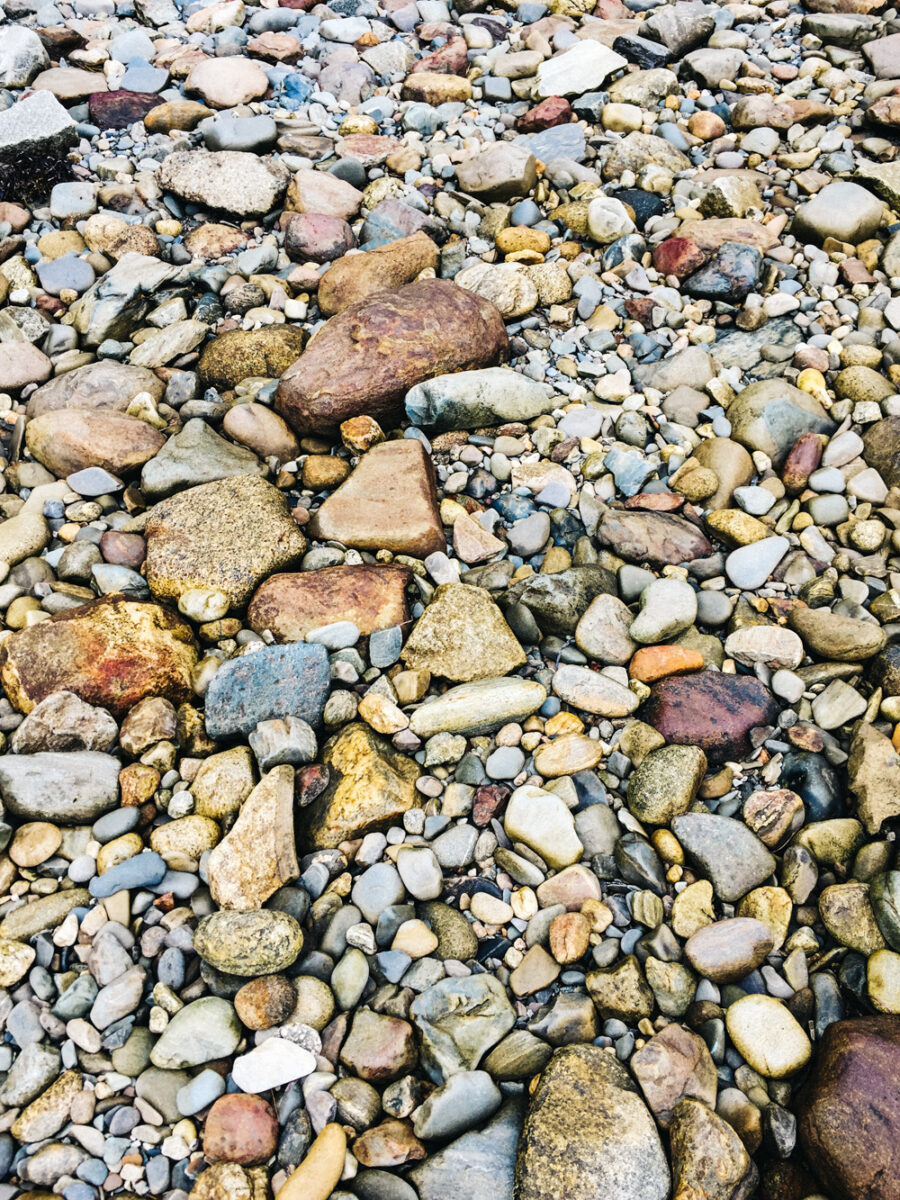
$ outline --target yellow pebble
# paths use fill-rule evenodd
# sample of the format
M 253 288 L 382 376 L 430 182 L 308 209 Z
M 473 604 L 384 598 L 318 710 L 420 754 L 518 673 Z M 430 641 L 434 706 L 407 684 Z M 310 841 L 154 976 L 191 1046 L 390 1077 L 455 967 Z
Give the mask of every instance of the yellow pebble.
M 811 368 L 805 368 L 798 377 L 796 385 L 799 389 L 811 394 L 813 394 L 826 388 L 826 381 L 824 375 L 818 370 Z
M 97 872 L 101 875 L 116 865 L 140 853 L 143 849 L 143 841 L 140 835 L 134 832 L 130 832 L 114 839 L 102 846 L 97 856 Z
M 583 732 L 584 728 L 583 723 L 577 715 L 573 713 L 561 711 L 547 720 L 544 731 L 550 737 L 555 737 L 566 734 Z
M 276 1200 L 327 1200 L 339 1182 L 343 1171 L 347 1145 L 343 1128 L 335 1123 L 328 1123 L 319 1133 L 302 1162 L 277 1192 Z

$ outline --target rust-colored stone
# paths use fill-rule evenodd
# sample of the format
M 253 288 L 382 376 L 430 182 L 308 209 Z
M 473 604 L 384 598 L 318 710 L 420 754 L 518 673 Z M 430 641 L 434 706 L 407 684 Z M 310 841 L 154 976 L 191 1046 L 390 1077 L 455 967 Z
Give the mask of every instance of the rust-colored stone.
M 412 575 L 408 568 L 400 566 L 349 565 L 323 568 L 315 571 L 279 574 L 267 580 L 256 590 L 248 609 L 248 623 L 258 634 L 268 628 L 279 642 L 301 641 L 311 629 L 338 621 L 352 621 L 363 636 L 409 621 L 404 591 Z
M 421 231 L 408 237 L 402 238 L 364 253 L 348 255 L 333 264 L 321 280 L 318 291 L 319 310 L 326 316 L 334 315 L 381 292 L 393 291 L 411 282 L 425 269 L 438 267 L 439 249 L 428 235 Z
M 282 374 L 274 406 L 298 432 L 332 432 L 346 419 L 364 413 L 379 419 L 397 417 L 405 393 L 416 384 L 440 374 L 490 366 L 508 358 L 508 339 L 501 314 L 491 303 L 445 280 L 427 279 L 354 304 L 326 323 L 311 341 L 305 353 Z
M 778 715 L 778 706 L 770 692 L 755 678 L 712 671 L 702 671 L 688 676 L 667 678 L 654 685 L 651 696 L 644 708 L 643 718 L 661 733 L 667 742 L 700 746 L 714 765 L 729 760 L 738 760 L 750 751 L 749 733 L 752 728 L 773 722 Z
M 810 475 L 816 470 L 821 460 L 823 448 L 823 438 L 814 432 L 806 432 L 799 436 L 788 453 L 782 469 L 782 480 L 788 492 L 797 493 L 805 488 Z
M 278 1139 L 278 1119 L 272 1106 L 259 1095 L 236 1093 L 221 1096 L 213 1104 L 206 1118 L 203 1142 L 203 1153 L 210 1162 L 228 1161 L 247 1165 L 258 1165 L 266 1162 L 275 1151 Z
M 703 656 L 698 651 L 675 645 L 658 645 L 640 648 L 635 654 L 629 666 L 629 676 L 644 683 L 650 684 L 668 676 L 685 674 L 700 670 L 704 664 Z

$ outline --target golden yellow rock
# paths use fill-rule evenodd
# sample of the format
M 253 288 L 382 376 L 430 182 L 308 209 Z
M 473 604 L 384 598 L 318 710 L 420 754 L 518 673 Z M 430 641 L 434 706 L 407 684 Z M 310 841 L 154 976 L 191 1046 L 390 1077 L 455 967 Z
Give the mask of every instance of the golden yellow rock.
M 380 829 L 400 820 L 405 812 L 416 805 L 415 782 L 421 772 L 415 762 L 395 749 L 367 725 L 356 722 L 348 725 L 326 743 L 322 753 L 323 761 L 331 773 L 328 788 L 302 814 L 309 849 L 335 848 L 343 841 Z
M 220 830 L 216 822 L 209 818 L 196 815 L 189 815 L 172 821 L 154 830 L 150 839 L 151 849 L 155 850 L 166 862 L 169 867 L 178 870 L 190 870 L 192 864 L 197 862 L 205 851 L 215 846 L 219 839 Z
M 701 929 L 715 921 L 712 884 L 707 880 L 700 880 L 687 887 L 676 896 L 673 906 L 671 922 L 673 931 L 680 937 L 688 938 Z
M 342 1127 L 335 1123 L 330 1123 L 323 1128 L 313 1143 L 302 1162 L 277 1192 L 275 1200 L 327 1200 L 340 1180 L 343 1170 L 347 1145 L 346 1136 Z
M 391 735 L 405 729 L 409 723 L 408 718 L 394 702 L 387 697 L 376 693 L 371 693 L 360 700 L 358 711 L 360 718 L 372 727 L 378 733 L 385 735 Z
M 242 804 L 253 789 L 255 776 L 252 753 L 248 746 L 237 746 L 205 758 L 191 785 L 195 814 L 219 820 L 239 811 Z
M 826 390 L 826 381 L 824 375 L 819 371 L 813 368 L 805 368 L 799 375 L 796 381 L 796 386 L 803 391 L 814 395 L 818 392 Z
M 72 1102 L 82 1089 L 82 1077 L 78 1071 L 70 1070 L 64 1072 L 30 1104 L 23 1110 L 11 1128 L 12 1136 L 22 1143 L 35 1142 L 51 1137 L 59 1131 L 67 1122 Z
M 594 768 L 602 761 L 603 753 L 599 740 L 591 739 L 582 733 L 564 734 L 550 742 L 540 745 L 534 755 L 535 771 L 546 778 L 551 778 L 567 775 Z
M 62 834 L 58 827 L 49 822 L 38 821 L 25 823 L 17 829 L 9 848 L 9 858 L 19 867 L 31 868 L 39 865 L 54 855 L 62 840 Z
M 723 509 L 705 514 L 706 525 L 726 544 L 737 547 L 751 544 L 771 536 L 772 530 L 754 517 L 738 509 Z
M 34 948 L 26 943 L 6 938 L 0 938 L 0 987 L 11 987 L 18 983 L 30 969 L 36 956 Z
M 248 910 L 260 908 L 274 892 L 297 877 L 299 873 L 294 840 L 294 771 L 290 765 L 279 765 L 268 772 L 246 799 L 234 824 L 224 839 L 212 849 L 208 862 L 209 887 L 214 900 L 222 908 Z
M 140 853 L 143 849 L 143 841 L 140 835 L 135 832 L 130 832 L 112 840 L 102 846 L 97 855 L 97 873 L 101 875 L 118 864 Z
M 548 737 L 558 737 L 565 734 L 582 733 L 584 729 L 584 724 L 576 714 L 565 711 L 561 711 L 547 720 L 544 730 Z M 524 728 L 531 729 L 527 721 Z M 529 718 L 530 722 L 536 718 Z
M 787 891 L 781 887 L 765 886 L 754 889 L 741 900 L 737 910 L 737 916 L 756 919 L 768 927 L 772 934 L 774 941 L 773 951 L 777 952 L 785 942 L 792 914 L 792 901 Z
M 551 240 L 548 234 L 542 230 L 535 229 L 525 226 L 511 226 L 499 231 L 496 237 L 497 248 L 504 254 L 509 254 L 524 251 L 530 251 L 545 254 L 550 248 Z

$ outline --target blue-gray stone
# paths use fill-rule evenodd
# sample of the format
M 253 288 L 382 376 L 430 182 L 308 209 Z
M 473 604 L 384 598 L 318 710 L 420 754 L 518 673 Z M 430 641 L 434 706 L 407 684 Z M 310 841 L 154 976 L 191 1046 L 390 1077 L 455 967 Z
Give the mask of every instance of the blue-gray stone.
M 399 658 L 403 643 L 403 634 L 400 626 L 393 626 L 387 629 L 374 631 L 369 638 L 369 657 L 372 665 L 381 669 L 388 667 L 394 664 Z
M 165 861 L 154 851 L 145 851 L 117 864 L 102 875 L 94 877 L 89 884 L 90 895 L 103 899 L 121 890 L 154 886 L 162 880 L 167 870 Z
M 66 482 L 71 489 L 84 497 L 91 497 L 105 495 L 117 492 L 124 487 L 124 482 L 101 467 L 89 467 L 72 474 L 66 478 Z
M 123 566 L 105 563 L 97 563 L 92 566 L 92 576 L 101 594 L 123 593 L 135 599 L 150 599 L 150 592 L 145 580 L 139 573 Z
M 268 647 L 226 662 L 214 676 L 206 695 L 206 726 L 209 736 L 217 740 L 240 735 L 246 738 L 260 721 L 297 715 L 314 727 L 319 727 L 330 684 L 330 670 L 327 651 L 324 646 L 304 643 L 293 643 Z
M 91 832 L 93 838 L 100 843 L 104 844 L 134 829 L 140 819 L 140 809 L 136 807 L 122 807 L 104 815 L 93 824 Z
M 562 158 L 569 159 L 579 162 L 583 161 L 586 153 L 585 131 L 579 123 L 569 123 L 552 127 L 537 133 L 519 136 L 514 143 L 525 147 L 541 161 L 548 162 Z
M 71 290 L 80 294 L 88 289 L 95 281 L 95 273 L 90 264 L 72 252 L 55 259 L 37 264 L 37 272 L 42 288 L 51 295 L 58 296 L 64 290 Z

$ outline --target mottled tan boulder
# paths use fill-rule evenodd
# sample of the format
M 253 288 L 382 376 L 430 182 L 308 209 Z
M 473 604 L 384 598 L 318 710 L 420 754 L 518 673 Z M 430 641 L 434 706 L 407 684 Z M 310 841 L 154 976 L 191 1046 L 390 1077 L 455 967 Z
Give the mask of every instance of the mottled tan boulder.
M 285 209 L 289 211 L 320 213 L 349 221 L 356 215 L 362 202 L 363 193 L 344 180 L 329 172 L 304 169 L 295 173 L 289 183 L 285 200 Z
M 69 610 L 17 632 L 0 645 L 0 681 L 14 708 L 27 714 L 50 693 L 67 689 L 89 703 L 120 715 L 145 696 L 161 695 L 179 704 L 192 696 L 191 674 L 199 653 L 190 627 L 173 609 L 112 595 Z
M 209 588 L 226 593 L 233 608 L 243 607 L 258 584 L 269 574 L 294 564 L 306 550 L 306 540 L 291 516 L 285 496 L 271 484 L 253 475 L 238 475 L 193 487 L 156 504 L 146 523 L 147 555 L 144 566 L 150 591 L 160 599 L 175 600 L 191 588 Z
M 167 440 L 162 432 L 143 420 L 105 409 L 80 409 L 66 408 L 47 412 L 27 423 L 26 430 L 26 444 L 33 457 L 60 478 L 91 466 L 101 467 L 116 475 L 122 475 L 141 467 L 158 453 Z
M 900 757 L 891 740 L 869 723 L 861 722 L 852 743 L 848 765 L 848 785 L 857 802 L 857 815 L 871 835 L 878 833 L 883 822 L 900 814 Z
M 438 512 L 435 474 L 431 457 L 418 439 L 400 439 L 376 445 L 364 455 L 350 477 L 325 500 L 310 523 L 311 536 L 324 540 L 335 540 L 354 548 L 374 551 L 385 549 L 422 558 L 447 546 Z
M 410 669 L 423 669 L 454 682 L 467 682 L 488 677 L 506 675 L 526 662 L 526 656 L 508 623 L 486 590 L 459 583 L 448 583 L 438 587 L 430 603 L 416 624 L 402 652 L 403 661 Z
M 245 247 L 249 240 L 249 235 L 232 226 L 209 222 L 199 226 L 184 236 L 184 246 L 192 257 L 208 261 L 224 257 Z
M 411 574 L 408 568 L 400 566 L 342 565 L 313 571 L 273 575 L 258 588 L 248 607 L 248 623 L 258 634 L 268 628 L 279 642 L 301 641 L 309 630 L 337 621 L 352 621 L 364 637 L 377 630 L 404 624 L 409 617 L 404 593 Z
M 493 365 L 508 358 L 508 340 L 502 317 L 493 305 L 445 280 L 429 279 L 406 285 L 391 293 L 379 294 L 350 307 L 328 321 L 315 335 L 304 354 L 283 374 L 274 405 L 298 432 L 329 432 L 354 415 L 366 414 L 379 420 L 399 417 L 404 396 L 411 387 L 435 375 Z
M 688 1096 L 714 1108 L 717 1091 L 717 1074 L 715 1064 L 703 1039 L 686 1027 L 673 1022 L 647 1041 L 645 1045 L 633 1055 L 630 1065 L 650 1108 L 663 1128 L 669 1128 L 678 1102 Z
M 290 765 L 281 765 L 271 770 L 247 797 L 230 832 L 210 853 L 208 868 L 210 892 L 220 908 L 246 910 L 258 909 L 279 888 L 298 877 L 299 872 L 294 839 L 294 771 Z
M 165 389 L 163 381 L 150 369 L 110 360 L 100 360 L 55 377 L 34 391 L 28 399 L 26 414 L 30 421 L 49 411 L 60 409 L 109 409 L 124 412 L 137 394 L 147 391 L 156 402 L 162 399 Z
M 755 1194 L 758 1172 L 741 1139 L 729 1123 L 698 1099 L 687 1098 L 678 1103 L 670 1130 L 673 1178 L 676 1197 L 702 1197 L 706 1200 L 747 1200 Z
M 335 314 L 380 292 L 391 291 L 412 282 L 424 269 L 437 269 L 439 257 L 438 247 L 425 233 L 419 232 L 367 252 L 346 255 L 333 264 L 321 280 L 318 291 L 318 301 L 321 312 L 327 316 Z
M 232 330 L 219 335 L 204 348 L 199 361 L 199 370 L 205 382 L 222 389 L 232 388 L 246 378 L 253 377 L 278 378 L 301 356 L 307 337 L 306 332 L 297 326 L 276 325 L 254 330 Z
M 252 402 L 244 404 L 237 404 L 226 413 L 223 423 L 223 430 L 229 437 L 250 449 L 261 458 L 275 457 L 281 462 L 292 461 L 300 452 L 298 440 L 281 417 L 265 405 Z
M 352 723 L 325 744 L 322 757 L 331 774 L 328 788 L 303 813 L 303 850 L 337 847 L 342 842 L 388 826 L 401 820 L 404 813 L 416 805 L 415 782 L 420 772 L 415 761 L 394 749 L 389 742 L 361 723 Z

